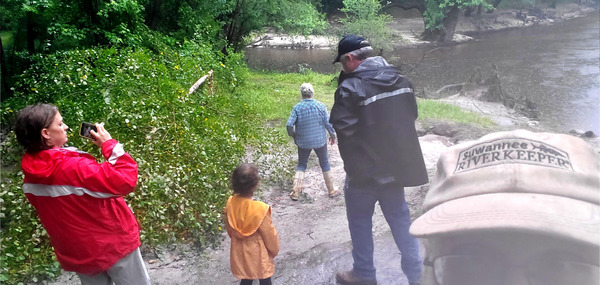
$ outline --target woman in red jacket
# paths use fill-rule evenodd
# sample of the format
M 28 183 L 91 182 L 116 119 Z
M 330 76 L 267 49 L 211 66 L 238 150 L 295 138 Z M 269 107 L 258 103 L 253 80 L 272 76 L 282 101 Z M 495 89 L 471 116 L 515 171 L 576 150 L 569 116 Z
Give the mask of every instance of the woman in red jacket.
M 26 149 L 21 166 L 25 176 L 23 187 L 26 197 L 35 208 L 42 224 L 46 229 L 58 260 L 64 270 L 76 272 L 84 284 L 151 284 L 140 251 L 139 226 L 135 217 L 122 197 L 135 190 L 138 174 L 137 163 L 123 150 L 123 146 L 110 136 L 102 124 L 96 124 L 97 131 L 90 131 L 94 138 L 93 143 L 99 147 L 106 161 L 98 164 L 94 157 L 73 147 L 66 147 L 68 126 L 63 123 L 61 115 L 55 105 L 41 104 L 28 106 L 20 111 L 16 121 L 15 131 L 18 141 Z

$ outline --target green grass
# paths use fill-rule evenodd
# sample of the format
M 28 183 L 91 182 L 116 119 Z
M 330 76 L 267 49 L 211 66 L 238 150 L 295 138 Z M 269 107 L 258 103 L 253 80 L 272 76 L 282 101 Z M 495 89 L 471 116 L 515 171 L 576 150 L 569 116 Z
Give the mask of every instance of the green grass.
M 305 73 L 288 73 L 258 72 L 251 72 L 243 88 L 245 92 L 253 93 L 253 97 L 257 100 L 252 102 L 261 108 L 261 112 L 260 116 L 268 120 L 281 119 L 287 119 L 293 106 L 301 100 L 300 87 L 301 83 L 311 83 L 315 90 L 315 99 L 324 103 L 330 108 L 333 106 L 333 97 L 336 87 L 333 75 L 328 75 L 311 72 Z
M 299 90 L 300 85 L 305 82 L 311 83 L 315 90 L 315 99 L 322 102 L 327 105 L 329 109 L 333 106 L 334 95 L 337 85 L 335 75 L 329 74 L 321 74 L 312 72 L 302 73 L 286 73 L 262 72 L 251 71 L 247 81 L 243 87 L 241 92 L 250 92 L 255 99 L 251 104 L 256 104 L 254 109 L 260 110 L 259 117 L 266 119 L 268 121 L 275 122 L 274 126 L 283 131 L 285 124 L 293 106 L 302 99 Z M 434 100 L 423 99 L 419 99 L 418 103 L 419 111 L 419 120 L 427 120 L 431 119 L 448 121 L 476 125 L 484 127 L 492 127 L 495 123 L 490 119 L 470 111 L 466 111 L 456 106 Z
M 248 103 L 251 109 L 257 111 L 257 117 L 261 120 L 265 120 L 269 126 L 275 127 L 276 131 L 282 135 L 287 136 L 285 129 L 285 125 L 293 107 L 296 104 L 301 100 L 300 87 L 301 83 L 311 83 L 315 90 L 315 99 L 327 105 L 329 110 L 333 106 L 334 94 L 337 85 L 335 81 L 334 75 L 311 72 L 301 73 L 282 73 L 251 71 L 248 77 L 243 85 L 236 89 L 237 94 L 246 98 L 253 98 Z
M 462 110 L 460 107 L 430 99 L 418 99 L 419 117 L 420 120 L 429 120 L 427 119 L 442 120 L 456 122 L 460 123 L 476 125 L 484 127 L 490 127 L 496 125 L 491 119 L 470 111 Z

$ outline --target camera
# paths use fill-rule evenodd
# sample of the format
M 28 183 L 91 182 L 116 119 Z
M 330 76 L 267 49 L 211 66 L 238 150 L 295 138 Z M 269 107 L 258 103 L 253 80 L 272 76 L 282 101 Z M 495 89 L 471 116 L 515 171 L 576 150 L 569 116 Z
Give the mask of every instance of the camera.
M 93 130 L 97 132 L 97 129 L 95 125 L 87 122 L 83 122 L 81 125 L 79 135 L 84 138 L 95 140 L 95 138 L 91 135 L 90 131 Z

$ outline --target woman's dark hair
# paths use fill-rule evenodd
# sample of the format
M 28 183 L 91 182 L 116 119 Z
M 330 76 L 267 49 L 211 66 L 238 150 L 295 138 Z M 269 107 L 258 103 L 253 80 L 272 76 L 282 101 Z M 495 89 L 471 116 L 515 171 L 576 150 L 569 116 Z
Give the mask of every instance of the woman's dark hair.
M 42 129 L 50 127 L 51 123 L 58 112 L 58 109 L 55 105 L 39 103 L 35 105 L 30 105 L 21 110 L 18 114 L 17 117 L 14 130 L 18 141 L 25 149 L 29 153 L 33 153 L 50 148 L 46 143 L 41 134 Z
M 244 163 L 237 166 L 235 170 L 233 171 L 231 179 L 231 185 L 233 189 L 234 193 L 238 194 L 245 195 L 251 194 L 254 188 L 258 185 L 259 181 L 258 169 L 256 165 L 252 163 Z

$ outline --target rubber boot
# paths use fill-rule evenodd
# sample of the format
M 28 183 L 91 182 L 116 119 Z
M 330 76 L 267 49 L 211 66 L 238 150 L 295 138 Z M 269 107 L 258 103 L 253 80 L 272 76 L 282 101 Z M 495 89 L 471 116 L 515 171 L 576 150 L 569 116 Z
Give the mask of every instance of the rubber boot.
M 322 173 L 325 181 L 326 186 L 328 190 L 329 197 L 334 197 L 335 195 L 339 193 L 339 191 L 333 184 L 333 180 L 331 176 L 331 172 L 330 170 Z
M 304 175 L 305 171 L 299 171 L 297 170 L 295 174 L 293 185 L 293 190 L 289 195 L 292 200 L 297 201 L 299 197 L 299 193 L 302 192 L 302 188 Z

